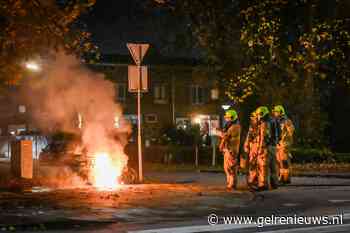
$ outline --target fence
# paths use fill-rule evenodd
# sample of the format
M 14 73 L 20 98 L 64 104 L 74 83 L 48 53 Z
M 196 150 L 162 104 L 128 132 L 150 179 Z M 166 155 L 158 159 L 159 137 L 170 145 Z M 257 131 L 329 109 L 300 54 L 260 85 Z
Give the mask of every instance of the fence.
M 172 164 L 170 163 L 179 164 L 191 164 L 195 165 L 196 161 L 196 154 L 195 147 L 187 146 L 179 146 L 173 145 L 169 146 L 151 145 L 153 146 L 143 148 L 143 156 L 144 162 L 155 163 L 159 163 Z M 198 165 L 212 165 L 212 155 L 213 151 L 212 147 L 198 147 Z M 132 166 L 137 164 L 137 148 L 135 144 L 130 144 L 126 147 L 125 151 L 129 158 L 129 162 Z M 216 164 L 222 163 L 223 157 L 217 149 L 216 154 Z

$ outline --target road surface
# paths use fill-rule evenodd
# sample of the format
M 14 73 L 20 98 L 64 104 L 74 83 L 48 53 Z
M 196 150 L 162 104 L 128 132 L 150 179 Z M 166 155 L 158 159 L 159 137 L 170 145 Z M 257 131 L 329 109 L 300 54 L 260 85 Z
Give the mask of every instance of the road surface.
M 273 191 L 254 193 L 246 191 L 226 192 L 224 186 L 224 175 L 213 173 L 154 173 L 148 175 L 159 183 L 155 184 L 124 186 L 115 192 L 96 192 L 96 190 L 82 189 L 50 190 L 40 189 L 16 193 L 8 191 L 0 192 L 0 227 L 4 232 L 12 230 L 19 232 L 78 232 L 102 232 L 158 233 L 223 232 L 271 232 L 275 233 L 296 232 L 350 232 L 350 179 L 307 177 L 297 177 L 292 180 L 293 184 L 285 186 Z M 313 224 L 292 224 L 288 222 L 281 222 L 282 217 L 286 219 L 288 215 L 289 219 L 303 217 L 313 218 Z M 230 223 L 226 221 L 243 217 L 250 217 L 254 221 L 247 224 Z M 218 216 L 218 225 L 208 224 L 208 216 Z M 279 219 L 274 226 L 263 217 Z M 318 222 L 319 218 L 327 218 L 328 222 Z M 262 225 L 258 228 L 257 221 Z

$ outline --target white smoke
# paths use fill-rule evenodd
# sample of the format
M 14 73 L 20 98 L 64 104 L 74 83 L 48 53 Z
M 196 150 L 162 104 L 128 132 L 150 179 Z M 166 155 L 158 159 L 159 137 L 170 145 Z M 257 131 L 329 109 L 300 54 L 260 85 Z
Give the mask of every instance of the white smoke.
M 125 138 L 127 134 L 131 129 L 129 125 L 122 124 L 120 129 L 114 128 L 116 118 L 123 119 L 122 114 L 122 109 L 115 101 L 115 88 L 113 83 L 105 79 L 103 75 L 92 71 L 83 66 L 78 59 L 73 56 L 60 53 L 58 53 L 53 61 L 48 62 L 39 78 L 31 82 L 28 82 L 24 89 L 24 101 L 31 106 L 32 112 L 32 119 L 42 132 L 51 132 L 57 130 L 80 134 L 83 148 L 89 153 L 106 152 L 113 156 L 112 160 L 118 162 L 118 164 L 123 165 L 127 163 L 127 157 L 123 151 L 125 144 Z M 81 121 L 82 128 L 79 130 L 79 115 L 81 116 L 82 122 Z M 117 133 L 119 140 L 114 139 Z

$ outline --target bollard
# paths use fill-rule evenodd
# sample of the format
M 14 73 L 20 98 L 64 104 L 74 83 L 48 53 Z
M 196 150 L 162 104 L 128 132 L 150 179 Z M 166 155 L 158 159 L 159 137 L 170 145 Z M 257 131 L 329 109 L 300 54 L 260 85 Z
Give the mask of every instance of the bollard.
M 16 177 L 21 178 L 32 179 L 33 177 L 33 164 L 32 145 L 32 141 L 30 140 L 16 140 L 11 143 L 11 168 L 12 174 Z

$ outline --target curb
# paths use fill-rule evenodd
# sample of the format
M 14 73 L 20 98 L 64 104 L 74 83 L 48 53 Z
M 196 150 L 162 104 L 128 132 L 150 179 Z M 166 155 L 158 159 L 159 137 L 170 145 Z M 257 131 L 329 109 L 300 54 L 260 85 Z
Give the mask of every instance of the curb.
M 207 170 L 203 169 L 201 170 L 196 170 L 200 173 L 224 173 L 224 171 L 222 170 Z
M 291 175 L 294 177 L 308 177 L 313 178 L 311 177 L 329 178 L 335 178 L 346 179 L 350 179 L 350 173 L 298 173 Z M 224 171 L 220 170 L 206 170 L 202 169 L 204 170 L 197 170 L 201 173 L 224 173 Z
M 330 178 L 335 178 L 346 179 L 350 179 L 350 173 L 338 173 L 340 174 L 334 173 L 299 173 L 292 175 L 295 177 L 313 177 Z

